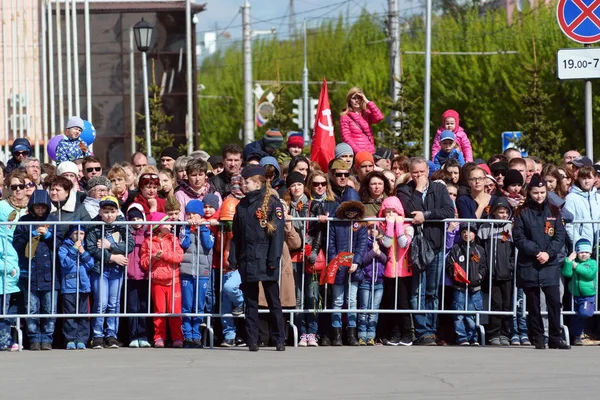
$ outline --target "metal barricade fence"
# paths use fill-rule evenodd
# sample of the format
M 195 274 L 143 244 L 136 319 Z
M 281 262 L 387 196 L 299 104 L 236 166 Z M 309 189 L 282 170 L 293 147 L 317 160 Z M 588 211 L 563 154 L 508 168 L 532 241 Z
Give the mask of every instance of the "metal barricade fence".
M 448 289 L 445 283 L 447 275 L 446 242 L 449 223 L 488 224 L 491 230 L 497 232 L 491 239 L 491 248 L 495 249 L 498 240 L 504 240 L 497 234 L 502 227 L 512 222 L 501 220 L 448 219 L 441 221 L 426 221 L 425 224 L 437 223 L 443 226 L 442 248 L 436 255 L 437 270 L 434 274 L 434 284 L 430 282 L 429 287 L 423 284 L 423 278 L 428 279 L 426 274 L 412 274 L 409 297 L 412 307 L 402 309 L 398 307 L 400 279 L 397 264 L 394 278 L 394 307 L 389 309 L 373 308 L 373 300 L 377 284 L 374 272 L 371 277 L 369 298 L 371 307 L 367 308 L 357 302 L 357 285 L 352 283 L 352 274 L 349 274 L 343 288 L 335 284 L 336 304 L 332 303 L 331 296 L 334 290 L 326 284 L 322 289 L 314 284 L 315 276 L 304 272 L 304 265 L 296 265 L 302 269 L 293 275 L 301 280 L 295 281 L 297 304 L 296 309 L 284 309 L 283 313 L 290 314 L 289 326 L 292 331 L 295 345 L 298 343 L 298 330 L 295 319 L 301 315 L 335 314 L 338 321 L 342 314 L 347 314 L 349 318 L 358 319 L 358 314 L 453 315 L 473 316 L 479 333 L 479 340 L 485 345 L 485 331 L 481 322 L 482 316 L 517 318 L 516 262 L 513 270 L 512 301 L 510 310 L 492 310 L 492 290 L 486 294 L 487 307 L 479 310 L 469 308 L 469 285 L 466 285 L 463 309 L 448 309 L 444 303 Z M 31 267 L 34 251 L 33 246 L 26 246 L 28 254 L 21 252 L 21 259 L 27 255 L 28 260 L 26 280 L 19 279 L 20 290 L 25 292 L 25 311 L 9 312 L 8 302 L 4 301 L 2 305 L 2 315 L 14 320 L 20 346 L 22 342 L 22 333 L 20 329 L 20 320 L 34 318 L 121 318 L 152 317 L 156 318 L 175 317 L 201 317 L 206 318 L 207 335 L 203 336 L 205 345 L 214 346 L 214 333 L 211 322 L 212 318 L 233 318 L 232 313 L 222 314 L 222 301 L 216 300 L 219 304 L 219 309 L 205 312 L 195 292 L 193 312 L 184 312 L 176 309 L 175 298 L 177 279 L 173 268 L 171 279 L 171 303 L 166 312 L 157 313 L 152 311 L 152 289 L 154 256 L 148 260 L 148 289 L 147 310 L 128 313 L 128 287 L 132 279 L 127 275 L 128 265 L 121 266 L 116 303 L 110 314 L 102 312 L 107 306 L 97 299 L 93 299 L 88 310 L 79 310 L 80 261 L 78 257 L 76 275 L 76 305 L 75 313 L 58 313 L 55 309 L 59 295 L 55 283 L 62 278 L 59 272 L 61 262 L 58 258 L 58 246 L 62 238 L 58 237 L 57 230 L 62 226 L 79 225 L 89 231 L 91 227 L 99 227 L 101 238 L 105 239 L 110 232 L 106 231 L 108 225 L 100 221 L 81 222 L 63 221 L 29 221 L 27 222 L 0 222 L 0 253 L 3 257 L 3 289 L 2 294 L 6 293 L 8 276 L 12 274 L 14 258 L 11 254 L 12 242 L 10 244 L 11 230 L 22 225 L 28 226 L 28 242 L 39 227 L 47 225 L 52 231 L 52 242 L 54 253 L 52 260 L 51 295 L 52 313 L 44 314 L 31 312 L 32 271 Z M 209 285 L 213 298 L 221 297 L 223 292 L 223 274 L 229 271 L 224 268 L 225 233 L 225 225 L 220 223 L 212 227 L 217 229 L 218 248 L 212 250 L 220 253 L 216 267 L 210 266 Z M 115 221 L 112 226 L 124 227 L 126 239 L 133 233 L 133 226 L 143 225 L 152 227 L 157 222 L 143 221 Z M 302 260 L 306 259 L 304 243 L 308 235 L 308 223 L 317 223 L 320 218 L 288 218 L 292 221 L 304 221 L 303 227 L 300 233 L 302 240 Z M 326 224 L 325 255 L 326 264 L 330 262 L 329 251 L 331 224 L 340 224 L 348 221 L 335 218 L 327 218 Z M 385 218 L 367 218 L 359 221 L 352 220 L 348 226 L 349 243 L 353 243 L 355 233 L 356 223 L 383 223 Z M 200 236 L 196 235 L 196 254 L 192 256 L 197 289 L 200 278 L 198 271 L 198 259 L 203 253 Z M 112 255 L 105 251 L 100 251 L 99 271 L 93 272 L 102 278 L 106 272 L 106 258 Z M 487 257 L 488 268 L 487 283 L 490 289 L 493 284 L 493 257 Z M 310 301 L 313 306 L 310 310 L 305 307 L 307 286 L 313 296 Z M 152 254 L 154 232 L 150 228 L 147 234 L 149 238 L 149 253 Z M 130 240 L 125 240 L 123 253 L 127 255 L 133 251 Z M 164 221 L 181 229 L 190 225 L 186 222 Z M 105 279 L 99 279 L 98 293 L 104 293 Z M 467 261 L 465 273 L 469 276 L 471 263 Z M 466 253 L 470 254 L 472 243 L 466 243 Z M 174 249 L 179 235 L 173 234 Z M 594 221 L 576 221 L 576 223 L 599 223 Z M 121 298 L 123 292 L 123 313 L 120 309 Z M 568 342 L 568 328 L 562 324 L 566 334 Z M 219 281 L 218 288 L 214 288 L 215 280 Z M 260 309 L 261 314 L 270 312 Z M 405 219 L 405 223 L 410 223 L 411 219 Z M 376 270 L 375 259 L 372 270 Z M 305 283 L 308 278 L 312 286 Z M 572 310 L 563 314 L 574 314 Z M 280 287 L 282 279 L 280 267 Z M 216 274 L 220 274 L 220 279 L 216 279 Z M 437 305 L 441 298 L 441 307 Z M 323 330 L 329 331 L 329 326 Z M 388 250 L 381 248 L 382 252 Z

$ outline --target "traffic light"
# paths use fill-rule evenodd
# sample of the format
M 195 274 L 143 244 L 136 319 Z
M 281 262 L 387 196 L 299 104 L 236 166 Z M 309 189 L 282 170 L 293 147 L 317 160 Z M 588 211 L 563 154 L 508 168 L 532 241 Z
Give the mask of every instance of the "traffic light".
M 303 129 L 303 101 L 300 97 L 300 99 L 294 99 L 292 100 L 293 104 L 297 106 L 297 107 L 292 109 L 292 112 L 294 116 L 298 116 L 292 119 L 292 121 L 297 125 L 299 129 Z
M 318 104 L 319 103 L 318 99 L 310 98 L 309 101 L 309 111 L 308 109 L 309 115 L 309 129 L 313 129 L 315 122 Z

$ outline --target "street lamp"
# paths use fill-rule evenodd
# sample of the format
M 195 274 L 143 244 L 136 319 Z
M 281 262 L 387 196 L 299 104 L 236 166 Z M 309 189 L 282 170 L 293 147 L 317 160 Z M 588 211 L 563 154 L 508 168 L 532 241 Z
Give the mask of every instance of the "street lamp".
M 153 26 L 142 18 L 142 20 L 136 24 L 135 24 L 133 28 L 136 45 L 139 51 L 142 52 L 142 62 L 143 76 L 144 94 L 145 118 L 146 141 L 146 151 L 148 159 L 152 156 L 151 151 L 150 113 L 149 110 L 148 78 L 146 53 L 149 49 L 152 41 Z

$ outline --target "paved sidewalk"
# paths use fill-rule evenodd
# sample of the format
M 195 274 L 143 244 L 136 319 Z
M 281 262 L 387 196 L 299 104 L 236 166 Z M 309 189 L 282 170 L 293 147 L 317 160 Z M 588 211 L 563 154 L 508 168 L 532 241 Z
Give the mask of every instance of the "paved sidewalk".
M 0 399 L 33 400 L 68 400 L 72 399 L 97 400 L 132 400 L 275 399 L 467 399 L 584 399 L 597 397 L 600 365 L 600 347 L 576 348 L 570 351 L 547 350 L 538 352 L 532 348 L 500 348 L 402 347 L 293 349 L 279 354 L 269 347 L 252 354 L 246 348 L 202 350 L 154 349 L 134 349 L 71 351 L 0 353 Z

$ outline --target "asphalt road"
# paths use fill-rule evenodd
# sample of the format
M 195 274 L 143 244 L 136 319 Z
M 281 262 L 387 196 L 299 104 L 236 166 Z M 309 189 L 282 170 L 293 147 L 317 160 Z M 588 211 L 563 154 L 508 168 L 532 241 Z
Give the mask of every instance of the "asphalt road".
M 0 353 L 0 399 L 36 400 L 73 399 L 99 400 L 206 399 L 351 399 L 358 398 L 381 399 L 584 399 L 597 398 L 600 364 L 600 347 L 576 348 L 570 351 L 549 350 L 541 351 L 530 348 L 502 348 L 412 347 L 325 348 L 288 348 L 286 352 L 275 352 L 271 347 L 252 354 L 245 348 L 204 350 L 154 349 L 133 349 L 103 350 Z

